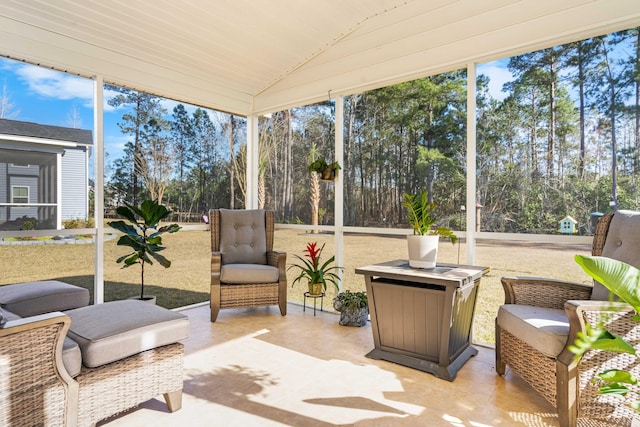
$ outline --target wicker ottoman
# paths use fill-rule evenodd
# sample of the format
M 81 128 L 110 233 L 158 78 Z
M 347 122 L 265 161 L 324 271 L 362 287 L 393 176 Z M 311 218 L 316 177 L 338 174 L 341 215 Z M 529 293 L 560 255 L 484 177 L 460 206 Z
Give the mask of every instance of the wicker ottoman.
M 65 312 L 71 319 L 71 327 L 68 336 L 78 343 L 82 352 L 83 366 L 79 375 L 75 378 L 79 385 L 78 414 L 78 426 L 91 426 L 97 422 L 162 394 L 171 413 L 181 408 L 183 381 L 183 345 L 177 341 L 187 338 L 189 325 L 187 316 L 145 302 L 134 300 L 124 300 L 85 307 Z

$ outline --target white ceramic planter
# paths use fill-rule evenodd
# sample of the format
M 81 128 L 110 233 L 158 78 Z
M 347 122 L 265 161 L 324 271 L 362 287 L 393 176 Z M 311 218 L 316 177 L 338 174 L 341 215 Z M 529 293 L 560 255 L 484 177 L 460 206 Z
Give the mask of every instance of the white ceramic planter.
M 408 235 L 407 238 L 408 245 L 409 263 L 410 267 L 414 268 L 431 269 L 436 268 L 437 250 L 438 250 L 439 236 Z

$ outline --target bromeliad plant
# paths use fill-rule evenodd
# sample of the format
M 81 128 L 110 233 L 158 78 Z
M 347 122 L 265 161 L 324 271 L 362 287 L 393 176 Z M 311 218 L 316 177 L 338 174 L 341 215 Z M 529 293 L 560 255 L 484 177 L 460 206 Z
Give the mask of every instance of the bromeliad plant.
M 139 207 L 126 203 L 122 206 L 118 207 L 116 211 L 119 216 L 127 220 L 130 224 L 122 220 L 109 222 L 108 225 L 124 234 L 118 239 L 117 246 L 129 246 L 134 251 L 120 257 L 115 261 L 119 263 L 124 262 L 122 269 L 137 264 L 141 264 L 141 288 L 140 299 L 144 299 L 144 271 L 146 263 L 153 264 L 152 258 L 165 268 L 171 267 L 171 261 L 158 253 L 166 248 L 162 244 L 162 233 L 174 233 L 180 230 L 180 226 L 174 223 L 156 228 L 161 221 L 169 217 L 172 213 L 163 205 L 159 204 L 154 200 L 145 200 Z
M 576 255 L 575 260 L 589 276 L 598 281 L 621 300 L 627 303 L 635 310 L 636 314 L 633 319 L 640 322 L 640 270 L 626 263 L 606 257 Z M 604 323 L 594 328 L 587 325 L 585 333 L 580 332 L 573 346 L 569 347 L 577 359 L 590 349 L 604 350 L 619 353 L 628 353 L 638 358 L 635 348 L 621 337 L 613 335 L 604 328 Z M 611 394 L 624 397 L 633 389 L 637 392 L 638 379 L 631 372 L 617 369 L 612 369 L 597 374 L 592 381 L 601 383 L 600 394 Z M 636 412 L 640 412 L 640 402 L 634 401 L 629 404 Z
M 436 207 L 435 203 L 430 203 L 428 199 L 428 192 L 424 191 L 417 194 L 404 194 L 403 207 L 407 208 L 407 217 L 413 229 L 414 235 L 437 235 L 443 237 L 449 238 L 454 245 L 457 241 L 457 237 L 449 227 L 442 227 L 432 228 L 435 221 L 433 214 Z
M 311 243 L 307 243 L 307 248 L 302 252 L 306 253 L 304 258 L 296 254 L 293 255 L 302 262 L 297 264 L 291 264 L 287 269 L 298 268 L 300 272 L 293 282 L 292 286 L 299 281 L 306 278 L 310 284 L 321 283 L 325 292 L 327 287 L 327 282 L 332 283 L 339 291 L 339 277 L 336 272 L 340 271 L 342 267 L 331 265 L 335 260 L 335 256 L 331 256 L 328 260 L 321 264 L 321 255 L 325 245 L 323 244 L 319 249 L 316 242 Z

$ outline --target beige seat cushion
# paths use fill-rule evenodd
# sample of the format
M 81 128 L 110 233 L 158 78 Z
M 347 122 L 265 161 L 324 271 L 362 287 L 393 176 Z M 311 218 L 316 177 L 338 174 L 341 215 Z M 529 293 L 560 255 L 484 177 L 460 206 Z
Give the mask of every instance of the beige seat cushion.
M 10 321 L 21 319 L 21 317 L 14 313 L 13 313 L 3 307 L 1 308 L 0 309 L 0 315 L 4 320 L 5 322 Z
M 80 348 L 78 344 L 74 341 L 68 337 L 65 337 L 63 344 L 63 352 L 62 350 L 63 363 L 66 369 L 70 376 L 75 377 L 80 373 L 82 364 L 82 357 Z
M 65 312 L 72 320 L 68 336 L 79 344 L 82 354 L 83 364 L 88 367 L 94 367 L 102 365 L 154 348 L 170 344 L 187 338 L 189 326 L 188 318 L 183 314 L 171 311 L 155 305 L 137 300 L 124 300 L 89 306 Z
M 220 279 L 221 283 L 236 284 L 271 283 L 278 282 L 279 278 L 279 272 L 278 268 L 269 265 L 251 264 L 228 264 L 222 266 Z
M 548 357 L 554 358 L 559 355 L 567 343 L 569 331 L 569 324 L 564 310 L 514 304 L 504 304 L 498 309 L 497 322 L 500 327 Z
M 82 363 L 81 352 L 77 343 L 66 336 L 63 343 L 63 349 L 62 353 L 63 363 L 68 373 L 73 377 L 77 376 L 80 372 Z M 20 319 L 21 317 L 5 309 L 0 310 L 0 315 L 7 321 L 12 321 Z
M 0 306 L 22 317 L 27 317 L 57 311 L 62 311 L 87 306 L 89 302 L 89 292 L 87 289 L 62 282 L 53 280 L 43 281 L 29 282 L 0 286 Z

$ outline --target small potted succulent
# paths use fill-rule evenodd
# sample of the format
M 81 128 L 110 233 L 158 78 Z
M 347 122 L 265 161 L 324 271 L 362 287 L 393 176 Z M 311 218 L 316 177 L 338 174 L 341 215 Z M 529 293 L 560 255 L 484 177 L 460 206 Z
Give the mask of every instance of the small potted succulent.
M 292 286 L 303 279 L 307 279 L 309 288 L 308 293 L 313 296 L 321 295 L 327 289 L 327 282 L 332 283 L 339 290 L 338 282 L 340 279 L 337 273 L 343 268 L 331 264 L 335 262 L 335 256 L 331 256 L 328 260 L 321 264 L 321 255 L 325 245 L 324 243 L 319 249 L 316 242 L 308 243 L 306 249 L 304 250 L 305 256 L 304 258 L 296 254 L 293 255 L 301 262 L 292 264 L 287 269 L 295 268 L 299 269 L 299 274 L 293 281 Z
M 360 327 L 366 325 L 369 313 L 367 296 L 365 292 L 352 292 L 348 290 L 339 293 L 333 300 L 333 306 L 335 310 L 341 313 L 339 324 L 345 326 L 356 326 Z
M 125 203 L 116 210 L 119 217 L 126 219 L 129 223 L 122 220 L 108 222 L 109 226 L 123 233 L 116 245 L 129 247 L 134 251 L 117 258 L 116 263 L 124 263 L 122 269 L 139 263 L 141 267 L 141 286 L 139 299 L 155 301 L 155 297 L 144 295 L 144 278 L 145 264 L 153 264 L 152 259 L 156 261 L 165 268 L 170 267 L 171 262 L 159 253 L 166 248 L 162 244 L 162 233 L 174 233 L 180 230 L 180 226 L 174 223 L 156 228 L 161 221 L 169 217 L 172 213 L 163 205 L 159 204 L 154 200 L 145 200 L 139 207 Z
M 449 238 L 454 245 L 457 241 L 457 237 L 449 227 L 442 227 L 432 228 L 435 221 L 433 214 L 436 207 L 434 203 L 429 202 L 427 190 L 417 194 L 404 194 L 403 206 L 407 209 L 408 215 L 408 219 L 413 229 L 413 235 L 407 236 L 410 267 L 431 269 L 436 267 L 437 253 L 439 238 L 442 237 Z

